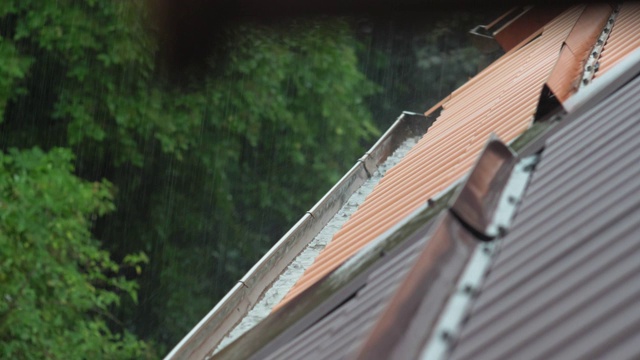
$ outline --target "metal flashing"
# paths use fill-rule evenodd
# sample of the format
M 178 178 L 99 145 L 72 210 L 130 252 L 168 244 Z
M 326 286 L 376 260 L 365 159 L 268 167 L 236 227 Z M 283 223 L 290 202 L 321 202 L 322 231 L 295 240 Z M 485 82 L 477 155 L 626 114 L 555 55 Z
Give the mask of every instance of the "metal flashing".
M 492 263 L 492 259 L 499 245 L 500 238 L 506 235 L 517 208 L 521 200 L 539 156 L 533 155 L 518 161 L 510 175 L 508 181 L 500 192 L 500 199 L 496 205 L 486 230 L 494 241 L 485 243 L 481 246 L 476 247 L 466 267 L 457 283 L 456 289 L 449 299 L 436 324 L 430 338 L 422 352 L 421 358 L 425 360 L 434 360 L 446 358 L 455 340 L 459 335 L 466 315 L 470 309 L 473 301 L 476 296 Z
M 588 85 L 589 85 L 599 68 L 599 60 L 606 41 L 607 42 L 619 11 L 619 6 L 616 6 L 611 13 L 595 44 L 592 49 L 588 58 L 584 65 L 583 73 L 579 88 L 582 89 Z
M 504 187 L 499 199 L 492 217 L 486 231 L 487 236 L 494 238 L 500 236 L 504 236 L 510 227 L 517 208 L 520 203 L 531 176 L 540 158 L 539 154 L 536 154 L 523 158 L 516 163 L 510 176 L 508 181 Z
M 495 254 L 498 240 L 494 242 L 488 242 L 476 247 L 463 273 L 458 281 L 455 292 L 450 297 L 445 308 L 442 313 L 439 320 L 432 333 L 430 338 L 420 356 L 421 360 L 434 360 L 445 359 L 449 352 L 452 344 L 459 335 L 465 317 L 469 309 L 474 298 L 478 295 L 477 293 L 491 264 L 492 259 Z
M 541 28 L 550 21 L 563 12 L 566 8 L 558 8 L 525 6 L 509 13 L 510 15 L 493 24 L 487 29 L 505 51 L 509 51 L 515 48 L 531 35 Z
M 506 196 L 516 196 L 522 193 L 531 169 L 528 158 L 521 168 L 526 177 L 525 181 L 521 181 L 519 174 L 513 175 L 512 171 L 517 160 L 515 154 L 492 134 L 485 145 L 484 149 L 460 189 L 456 191 L 447 214 L 442 219 L 413 267 L 398 289 L 386 310 L 376 323 L 369 337 L 356 356 L 360 359 L 415 358 L 419 356 L 441 318 L 440 314 L 455 292 L 455 286 L 471 258 L 479 242 L 493 239 L 488 237 L 491 225 L 495 222 L 494 217 L 501 206 L 500 200 L 508 184 L 516 180 L 516 190 L 510 189 Z M 511 218 L 512 213 L 503 216 Z M 512 206 L 508 209 L 512 211 L 516 208 Z M 454 301 L 459 300 L 454 296 Z
M 531 8 L 530 6 L 518 7 L 514 7 L 487 25 L 478 25 L 469 31 L 470 34 L 475 35 L 472 39 L 473 44 L 480 50 L 485 53 L 496 50 L 501 47 L 499 42 L 495 39 L 494 34 L 495 32 L 503 27 L 507 24 L 523 14 Z
M 640 344 L 635 340 L 640 324 L 640 313 L 636 304 L 640 291 L 638 257 L 640 253 L 638 224 L 640 220 L 640 186 L 637 179 L 640 174 L 640 128 L 637 118 L 640 107 L 640 78 L 637 77 L 604 99 L 587 104 L 579 117 L 549 137 L 538 166 L 526 193 L 511 231 L 503 240 L 498 254 L 451 355 L 451 359 L 540 359 L 637 358 L 640 354 Z
M 461 272 L 472 253 L 477 241 L 451 213 L 446 212 L 424 249 L 419 255 L 417 260 L 395 293 L 390 303 L 376 322 L 371 333 L 357 354 L 357 359 L 412 359 L 417 357 L 424 343 L 447 300 Z
M 563 44 L 557 61 L 546 83 L 550 90 L 561 103 L 565 101 L 578 89 L 580 85 L 585 62 L 591 57 L 593 57 L 593 48 L 602 32 L 610 30 L 611 25 L 609 21 L 613 9 L 609 4 L 586 4 Z
M 506 182 L 504 178 L 508 178 L 516 161 L 516 155 L 511 149 L 499 140 L 495 134 L 491 134 L 480 156 L 460 187 L 450 207 L 450 211 L 454 213 L 465 225 L 469 227 L 484 240 L 490 240 L 497 235 L 492 233 L 490 229 L 495 210 L 500 199 L 501 191 Z

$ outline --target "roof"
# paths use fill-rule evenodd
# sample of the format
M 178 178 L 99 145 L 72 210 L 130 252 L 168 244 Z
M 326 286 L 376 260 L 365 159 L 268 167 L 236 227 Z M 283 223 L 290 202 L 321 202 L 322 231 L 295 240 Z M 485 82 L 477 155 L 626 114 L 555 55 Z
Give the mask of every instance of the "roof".
M 367 335 L 370 328 L 381 313 L 416 259 L 417 255 L 425 245 L 428 236 L 421 236 L 407 241 L 404 249 L 398 249 L 389 255 L 385 262 L 379 262 L 374 271 L 372 271 L 363 287 L 354 289 L 354 295 L 337 309 L 299 335 L 296 340 L 288 342 L 265 358 L 270 359 L 307 359 L 311 357 L 317 358 L 336 359 L 344 358 L 355 353 Z M 424 234 L 428 233 L 429 228 L 425 228 Z
M 640 194 L 637 183 L 640 125 L 634 119 L 640 94 L 640 51 L 634 42 L 640 31 L 632 31 L 635 7 L 623 4 L 617 12 L 606 4 L 572 7 L 534 33 L 426 114 L 438 118 L 404 159 L 389 171 L 277 309 L 249 331 L 212 357 L 217 359 L 254 358 L 409 358 L 438 356 L 502 358 L 539 357 L 556 354 L 576 355 L 591 353 L 635 355 L 640 349 L 632 339 L 640 326 L 640 314 L 632 304 L 640 287 L 630 275 L 638 270 L 634 261 Z M 202 358 L 211 353 L 227 326 L 245 310 L 241 304 L 254 303 L 274 276 L 263 274 L 282 271 L 282 262 L 295 256 L 346 201 L 366 173 L 369 177 L 401 140 L 417 133 L 390 131 L 354 167 L 328 195 L 315 206 L 213 311 L 169 354 L 167 358 Z M 580 86 L 592 58 L 602 63 L 595 79 Z M 414 122 L 422 133 L 431 121 L 413 116 Z M 604 51 L 591 54 L 603 38 Z M 615 44 L 630 44 L 623 54 Z M 621 58 L 609 67 L 613 54 Z M 558 69 L 573 69 L 563 75 Z
M 446 189 L 468 172 L 490 133 L 495 133 L 506 142 L 510 142 L 527 129 L 533 121 L 538 105 L 541 90 L 556 63 L 560 49 L 585 7 L 579 6 L 566 11 L 543 28 L 540 36 L 501 58 L 453 93 L 443 105 L 441 114 L 420 141 L 401 163 L 389 170 L 384 178 L 308 269 L 285 298 L 284 303 L 336 268 L 360 249 L 431 198 Z
M 640 294 L 640 283 L 638 279 L 640 248 L 640 195 L 640 123 L 636 120 L 640 108 L 640 77 L 635 79 L 588 112 L 572 120 L 571 124 L 549 138 L 512 230 L 501 242 L 500 251 L 491 268 L 452 355 L 452 359 L 530 359 L 637 358 L 640 354 L 640 347 L 635 339 L 640 330 L 640 310 L 636 304 Z

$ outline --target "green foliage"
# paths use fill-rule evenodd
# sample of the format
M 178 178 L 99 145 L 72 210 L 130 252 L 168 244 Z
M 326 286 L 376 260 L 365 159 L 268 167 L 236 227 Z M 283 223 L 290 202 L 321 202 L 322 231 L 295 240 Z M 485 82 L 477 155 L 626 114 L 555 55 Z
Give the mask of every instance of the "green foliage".
M 0 357 L 9 359 L 140 358 L 149 352 L 145 344 L 138 341 L 129 333 L 112 332 L 107 324 L 111 321 L 110 309 L 119 304 L 121 294 L 136 298 L 136 284 L 118 275 L 120 268 L 90 235 L 91 220 L 115 210 L 111 201 L 111 184 L 106 181 L 90 183 L 73 176 L 72 155 L 68 150 L 54 149 L 47 154 L 36 148 L 31 150 L 0 152 L 0 295 Z M 127 266 L 136 266 L 145 258 L 130 257 Z
M 19 81 L 24 78 L 28 69 L 32 62 L 31 58 L 20 55 L 12 42 L 5 39 L 0 35 L 0 59 L 3 59 L 0 63 L 0 122 L 2 122 L 7 102 L 24 92 L 24 89 L 16 86 Z
M 137 233 L 154 259 L 162 263 L 151 264 L 155 287 L 142 289 L 143 297 L 149 297 L 148 311 L 155 313 L 145 317 L 159 322 L 146 321 L 146 327 L 165 343 L 175 342 L 191 328 L 196 320 L 213 306 L 212 298 L 220 298 L 290 226 L 328 190 L 364 151 L 363 141 L 372 139 L 376 132 L 364 99 L 376 89 L 358 69 L 352 38 L 346 23 L 335 21 L 330 23 L 296 23 L 267 28 L 245 26 L 234 29 L 228 64 L 221 75 L 207 79 L 200 87 L 172 96 L 189 102 L 188 113 L 176 111 L 171 113 L 176 123 L 185 123 L 189 117 L 198 118 L 199 126 L 190 137 L 192 143 L 179 158 L 168 159 L 166 155 L 146 156 L 143 171 L 155 176 L 153 193 L 142 195 L 139 188 L 131 188 L 131 195 L 122 195 L 125 200 L 134 195 L 146 208 L 131 208 L 132 213 L 148 213 L 153 225 Z M 188 302 L 190 306 L 173 312 L 168 309 Z M 123 210 L 132 205 L 119 203 L 118 208 Z
M 117 211 L 97 220 L 94 235 L 115 258 L 126 264 L 132 259 L 142 261 L 123 272 L 131 278 L 140 275 L 139 303 L 124 297 L 122 307 L 112 309 L 125 328 L 141 337 L 154 339 L 168 347 L 176 343 L 292 224 L 363 154 L 365 144 L 378 132 L 372 122 L 365 100 L 378 89 L 359 71 L 354 41 L 347 23 L 341 20 L 293 22 L 271 26 L 242 25 L 229 29 L 230 45 L 224 62 L 210 63 L 210 74 L 178 87 L 169 86 L 155 57 L 158 47 L 149 29 L 142 1 L 101 2 L 88 0 L 6 0 L 0 6 L 0 76 L 0 104 L 5 105 L 0 149 L 37 147 L 68 147 L 75 153 L 75 174 L 89 180 L 107 178 L 112 184 Z M 142 256 L 136 259 L 126 254 L 148 254 L 148 265 Z

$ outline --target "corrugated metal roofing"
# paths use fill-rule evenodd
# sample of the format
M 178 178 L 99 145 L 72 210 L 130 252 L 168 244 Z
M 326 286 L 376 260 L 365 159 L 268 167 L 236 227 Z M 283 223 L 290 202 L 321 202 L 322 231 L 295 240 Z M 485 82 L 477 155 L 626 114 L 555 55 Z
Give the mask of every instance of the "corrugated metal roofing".
M 618 16 L 615 20 L 611 33 L 604 47 L 599 60 L 599 69 L 595 76 L 601 75 L 614 66 L 626 56 L 634 50 L 640 47 L 640 3 L 636 2 L 626 2 L 621 5 Z
M 640 280 L 637 275 L 640 271 L 640 181 L 640 123 L 637 115 L 640 111 L 640 77 L 636 79 L 550 137 L 514 224 L 513 230 L 505 239 L 451 357 L 455 359 L 578 359 L 592 358 L 631 359 L 640 357 L 640 344 L 636 341 L 640 332 Z
M 389 171 L 374 191 L 338 233 L 294 287 L 281 304 L 285 303 L 341 264 L 365 245 L 434 196 L 441 192 L 463 176 L 470 168 L 490 133 L 495 132 L 504 142 L 510 142 L 528 128 L 534 116 L 542 88 L 556 62 L 561 46 L 584 9 L 583 5 L 568 10 L 544 27 L 542 34 L 516 51 L 508 53 L 453 93 L 443 105 L 442 113 L 427 133 L 402 162 Z

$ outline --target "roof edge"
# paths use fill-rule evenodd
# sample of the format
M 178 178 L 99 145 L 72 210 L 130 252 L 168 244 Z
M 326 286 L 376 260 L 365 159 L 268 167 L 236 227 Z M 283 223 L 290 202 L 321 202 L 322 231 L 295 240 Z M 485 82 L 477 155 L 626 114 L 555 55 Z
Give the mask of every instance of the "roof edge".
M 165 356 L 164 360 L 203 357 L 216 347 L 224 337 L 248 312 L 258 301 L 264 292 L 293 260 L 312 240 L 346 202 L 349 198 L 371 175 L 382 162 L 398 148 L 403 141 L 412 136 L 423 135 L 434 120 L 437 114 L 430 116 L 408 112 L 403 112 L 394 123 L 381 137 L 329 191 L 272 247 L 186 336 Z

